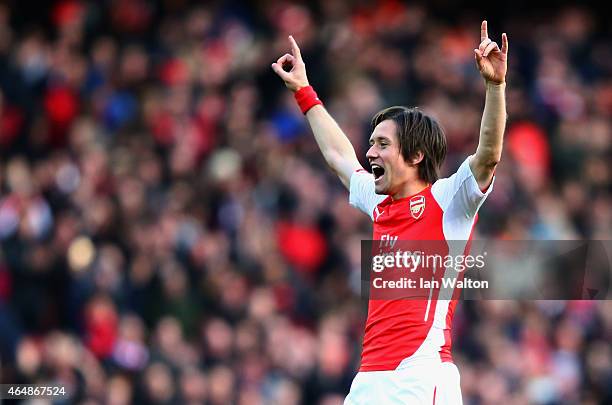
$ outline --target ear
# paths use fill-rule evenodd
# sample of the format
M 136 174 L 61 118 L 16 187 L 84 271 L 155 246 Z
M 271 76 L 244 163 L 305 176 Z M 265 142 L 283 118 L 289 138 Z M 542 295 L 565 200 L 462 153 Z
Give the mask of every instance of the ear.
M 422 151 L 419 151 L 415 152 L 410 160 L 410 164 L 417 166 L 424 158 L 424 154 Z

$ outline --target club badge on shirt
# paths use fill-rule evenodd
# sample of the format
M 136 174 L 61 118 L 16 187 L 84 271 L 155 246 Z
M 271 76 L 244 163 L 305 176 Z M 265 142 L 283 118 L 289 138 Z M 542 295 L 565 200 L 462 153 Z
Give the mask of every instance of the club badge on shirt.
M 425 197 L 422 195 L 418 195 L 413 197 L 410 199 L 410 212 L 414 219 L 420 219 L 424 211 L 425 207 Z

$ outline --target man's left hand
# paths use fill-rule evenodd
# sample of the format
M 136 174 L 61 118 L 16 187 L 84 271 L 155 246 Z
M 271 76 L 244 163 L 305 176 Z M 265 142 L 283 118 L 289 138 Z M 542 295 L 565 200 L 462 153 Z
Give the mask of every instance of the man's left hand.
M 474 49 L 476 64 L 481 74 L 486 81 L 495 84 L 501 84 L 505 82 L 507 67 L 508 39 L 505 33 L 502 34 L 502 45 L 501 50 L 496 42 L 493 42 L 488 36 L 487 22 L 486 20 L 481 23 L 481 42 L 478 49 Z

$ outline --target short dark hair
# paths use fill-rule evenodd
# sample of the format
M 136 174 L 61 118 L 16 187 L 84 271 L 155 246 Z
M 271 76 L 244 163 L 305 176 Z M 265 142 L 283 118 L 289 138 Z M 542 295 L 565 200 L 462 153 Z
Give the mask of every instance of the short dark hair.
M 446 137 L 442 128 L 437 121 L 417 108 L 410 108 L 402 106 L 393 106 L 382 110 L 375 114 L 372 120 L 372 130 L 383 121 L 390 119 L 394 121 L 398 129 L 398 138 L 400 146 L 400 152 L 406 161 L 411 160 L 418 151 L 422 152 L 424 156 L 423 160 L 418 164 L 418 175 L 420 179 L 432 184 L 439 178 L 439 171 L 446 155 L 447 149 Z

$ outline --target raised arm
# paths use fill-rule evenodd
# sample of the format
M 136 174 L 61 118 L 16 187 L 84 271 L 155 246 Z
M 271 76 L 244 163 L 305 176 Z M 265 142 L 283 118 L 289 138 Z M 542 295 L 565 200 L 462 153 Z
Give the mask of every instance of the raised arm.
M 508 39 L 506 33 L 502 34 L 502 49 L 488 37 L 487 22 L 483 21 L 481 25 L 481 42 L 478 49 L 474 50 L 476 63 L 481 74 L 485 80 L 486 90 L 485 105 L 481 123 L 478 147 L 470 162 L 470 167 L 481 189 L 487 188 L 491 182 L 495 168 L 501 158 L 503 143 L 503 136 L 506 123 L 505 80 L 507 69 Z
M 306 117 L 313 132 L 316 141 L 328 165 L 338 175 L 345 187 L 349 188 L 350 178 L 354 171 L 362 168 L 356 156 L 355 150 L 349 140 L 335 121 L 327 111 L 322 104 L 316 104 L 306 112 Z M 277 75 L 282 78 L 288 88 L 295 93 L 299 90 L 309 86 L 304 62 L 297 44 L 293 37 L 289 35 L 289 40 L 291 44 L 292 53 L 281 56 L 276 62 L 272 64 L 272 68 Z M 286 72 L 283 68 L 291 69 Z

